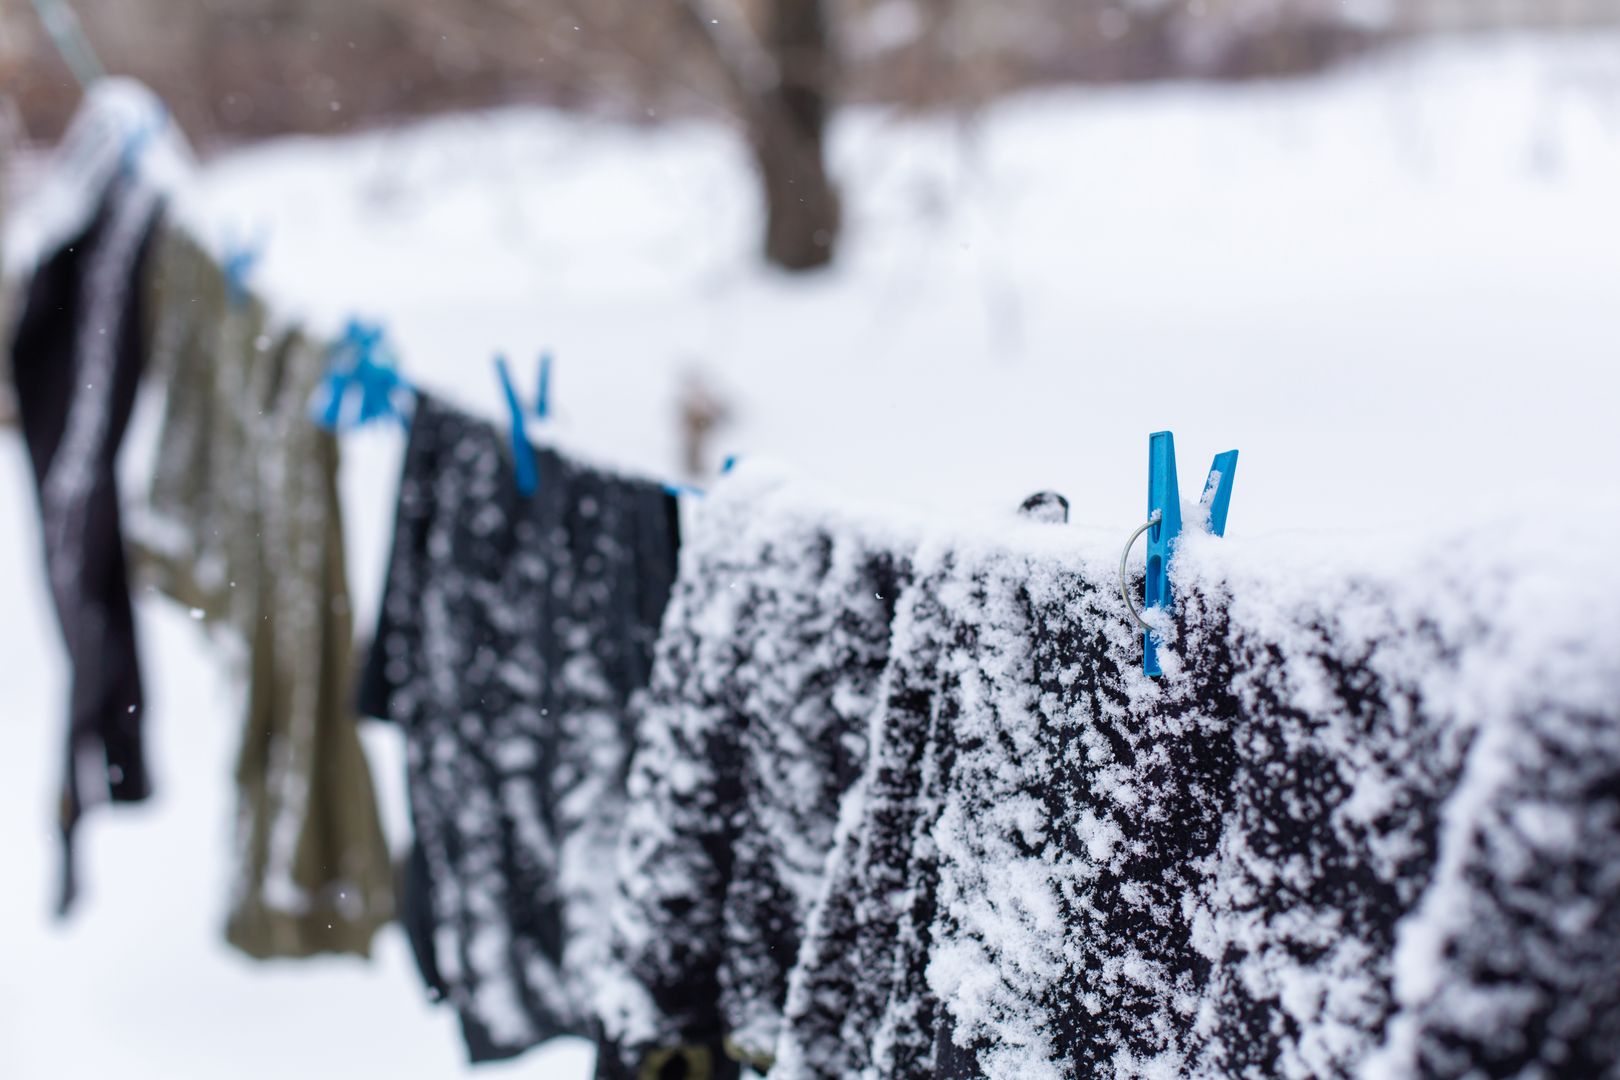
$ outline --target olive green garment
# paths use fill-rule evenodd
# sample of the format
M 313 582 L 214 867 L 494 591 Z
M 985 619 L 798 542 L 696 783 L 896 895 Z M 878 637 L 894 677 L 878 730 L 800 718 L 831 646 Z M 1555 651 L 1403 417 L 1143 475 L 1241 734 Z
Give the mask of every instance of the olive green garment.
M 335 438 L 310 420 L 307 407 L 324 371 L 326 350 L 297 331 L 273 328 L 257 299 L 231 297 L 219 267 L 182 229 L 164 227 L 155 242 L 148 285 L 149 375 L 166 386 L 166 403 L 149 502 L 136 522 L 145 577 L 233 645 L 246 673 L 246 722 L 237 768 L 236 864 L 227 933 L 229 943 L 257 958 L 367 952 L 374 930 L 393 915 L 393 876 L 352 705 L 352 632 L 336 479 L 338 452 Z

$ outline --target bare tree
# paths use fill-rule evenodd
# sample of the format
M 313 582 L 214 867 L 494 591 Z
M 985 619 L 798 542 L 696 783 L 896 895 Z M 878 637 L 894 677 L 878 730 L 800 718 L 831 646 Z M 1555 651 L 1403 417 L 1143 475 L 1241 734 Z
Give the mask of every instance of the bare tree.
M 707 0 L 681 0 L 679 7 L 688 26 L 695 31 L 725 79 L 743 122 L 762 184 L 766 214 L 764 254 L 772 264 L 794 271 L 824 267 L 833 257 L 841 221 L 840 200 L 826 164 L 825 139 L 834 62 L 828 0 L 763 0 L 760 30 L 755 32 L 735 10 L 721 11 Z

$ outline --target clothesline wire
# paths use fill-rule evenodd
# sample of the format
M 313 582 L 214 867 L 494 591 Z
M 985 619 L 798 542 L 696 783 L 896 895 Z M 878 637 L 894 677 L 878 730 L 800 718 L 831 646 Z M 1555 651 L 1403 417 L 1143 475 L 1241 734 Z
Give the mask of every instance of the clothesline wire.
M 62 0 L 31 0 L 55 45 L 86 89 L 105 74 L 71 8 Z M 268 300 L 247 281 L 251 265 L 262 251 L 254 250 L 252 259 L 239 266 L 231 265 L 236 261 L 228 252 L 222 257 L 192 224 L 172 215 L 168 221 L 188 234 L 218 267 L 227 280 L 229 290 L 240 304 L 251 299 L 270 307 Z M 402 376 L 394 366 L 387 367 L 390 385 L 388 393 L 398 389 L 414 398 L 420 394 L 419 388 Z M 666 482 L 662 485 L 668 493 L 678 496 L 701 497 L 704 493 L 702 488 L 675 482 Z M 327 392 L 348 395 L 347 380 L 339 380 L 336 386 L 329 377 Z M 132 152 L 130 167 L 136 167 L 144 139 L 126 148 L 126 154 Z M 334 350 L 332 360 L 343 345 L 340 341 Z
M 85 89 L 106 74 L 106 70 L 84 32 L 81 22 L 67 0 L 32 0 L 32 5 L 53 45 L 80 84 L 81 89 Z

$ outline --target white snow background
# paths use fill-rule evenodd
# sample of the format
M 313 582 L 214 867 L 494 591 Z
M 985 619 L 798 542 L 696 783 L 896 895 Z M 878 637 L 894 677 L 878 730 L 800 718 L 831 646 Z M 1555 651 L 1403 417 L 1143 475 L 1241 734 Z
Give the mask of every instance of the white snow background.
M 1004 513 L 1039 487 L 1064 491 L 1088 544 L 1121 541 L 1143 517 L 1147 433 L 1176 431 L 1184 496 L 1195 497 L 1213 451 L 1241 449 L 1227 544 L 1290 551 L 1292 563 L 1444 549 L 1455 537 L 1544 528 L 1551 537 L 1620 519 L 1620 37 L 1486 39 L 1406 50 L 1305 82 L 1060 91 L 1017 98 L 966 122 L 850 109 L 837 125 L 834 158 L 847 184 L 848 244 L 831 273 L 794 279 L 764 270 L 754 256 L 759 208 L 735 133 L 699 123 L 640 130 L 530 109 L 451 118 L 338 140 L 282 139 L 215 160 L 185 211 L 210 240 L 265 238 L 256 284 L 283 310 L 333 331 L 353 312 L 385 318 L 412 380 L 497 417 L 491 353 L 504 349 L 529 387 L 540 348 L 555 349 L 553 432 L 594 456 L 672 478 L 678 461 L 677 386 L 695 366 L 726 393 L 736 417 L 715 450 L 774 457 L 866 501 L 974 515 Z M 230 679 L 185 613 L 156 598 L 139 602 L 157 799 L 144 808 L 96 812 L 82 834 L 85 898 L 68 924 L 49 921 L 57 853 L 52 822 L 66 675 L 39 554 L 36 512 L 20 440 L 6 432 L 0 452 L 0 1078 L 449 1078 L 466 1071 L 452 1014 L 426 1006 L 402 936 L 390 927 L 371 965 L 345 960 L 254 964 L 221 944 L 238 709 Z M 402 441 L 397 428 L 348 437 L 344 477 L 353 582 L 363 629 L 376 608 Z M 587 1077 L 590 1047 L 565 1040 L 481 1075 Z M 398 739 L 386 729 L 367 734 L 395 842 L 406 839 Z M 123 462 L 128 497 L 138 493 L 154 415 L 145 408 Z

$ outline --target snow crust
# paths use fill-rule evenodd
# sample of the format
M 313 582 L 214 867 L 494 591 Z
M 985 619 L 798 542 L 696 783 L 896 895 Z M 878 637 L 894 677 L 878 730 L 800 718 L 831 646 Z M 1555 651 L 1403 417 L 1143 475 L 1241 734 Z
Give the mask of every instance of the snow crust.
M 866 776 L 845 808 L 823 904 L 790 993 L 784 1075 L 1019 1077 L 1602 1075 L 1620 1058 L 1620 936 L 1610 888 L 1620 857 L 1620 592 L 1602 571 L 1619 536 L 1603 532 L 1578 545 L 1511 535 L 1457 545 L 1451 557 L 1289 574 L 1275 558 L 1210 540 L 1191 543 L 1176 569 L 1180 629 L 1164 681 L 1146 680 L 1105 553 L 953 540 L 924 548 L 899 611 Z
M 749 463 L 702 503 L 683 550 L 681 572 L 663 626 L 629 780 L 629 809 L 619 848 L 614 960 L 599 1000 L 606 1033 L 632 1071 L 652 1055 L 686 1046 L 711 1046 L 762 1068 L 773 1063 L 789 974 L 820 890 L 838 804 L 865 764 L 864 727 L 888 653 L 889 618 L 906 571 L 901 526 L 875 521 L 857 529 L 846 513 L 781 484 L 775 471 Z
M 1141 637 L 1126 618 L 1113 551 L 1082 531 L 1054 524 L 896 524 L 895 514 L 839 500 L 807 515 L 789 480 L 764 489 L 744 472 L 708 497 L 669 613 L 633 785 L 619 922 L 628 960 L 608 1004 L 620 1037 L 666 1047 L 722 1034 L 733 1053 L 785 1077 L 1359 1077 L 1599 1075 L 1620 1059 L 1620 921 L 1608 890 L 1620 868 L 1620 585 L 1608 571 L 1620 532 L 1593 525 L 1575 542 L 1534 529 L 1454 538 L 1442 557 L 1394 546 L 1315 565 L 1295 547 L 1189 535 L 1172 573 L 1179 607 L 1161 681 L 1141 674 Z M 858 623 L 835 551 L 865 550 L 881 535 L 904 567 L 893 610 L 881 667 L 823 663 L 826 588 Z M 783 734 L 828 730 L 810 705 L 832 671 L 857 682 L 840 740 L 860 749 L 861 775 L 844 779 L 806 743 L 789 755 Z M 805 840 L 828 861 L 781 894 L 785 875 L 746 880 L 749 859 L 794 863 Z M 737 1008 L 751 966 L 769 958 L 773 973 Z M 827 815 L 828 790 L 845 791 L 835 820 Z

